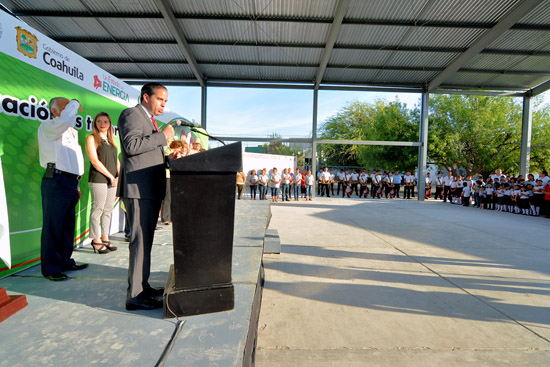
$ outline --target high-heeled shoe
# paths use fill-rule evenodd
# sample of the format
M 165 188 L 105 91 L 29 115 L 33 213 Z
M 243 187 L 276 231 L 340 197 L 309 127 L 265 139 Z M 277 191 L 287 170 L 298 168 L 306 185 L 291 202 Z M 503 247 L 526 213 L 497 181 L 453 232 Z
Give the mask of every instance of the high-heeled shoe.
M 110 250 L 102 243 L 96 243 L 92 241 L 91 244 L 92 247 L 94 251 L 95 254 L 96 252 L 96 251 L 100 254 L 105 254 L 110 252 Z M 96 246 L 100 246 L 101 247 L 96 247 Z
M 117 247 L 113 245 L 112 246 L 110 241 L 102 241 L 103 245 L 110 251 L 116 251 L 117 249 Z

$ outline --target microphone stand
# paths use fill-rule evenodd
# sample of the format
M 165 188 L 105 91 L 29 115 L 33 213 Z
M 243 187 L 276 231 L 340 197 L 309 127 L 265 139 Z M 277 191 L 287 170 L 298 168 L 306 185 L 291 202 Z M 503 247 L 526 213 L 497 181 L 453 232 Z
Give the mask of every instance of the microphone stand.
M 188 126 L 190 130 L 194 132 L 199 133 L 217 141 L 223 144 L 224 145 L 226 145 L 226 143 L 222 140 L 213 136 L 212 136 L 206 132 L 202 131 L 199 130 L 192 126 Z

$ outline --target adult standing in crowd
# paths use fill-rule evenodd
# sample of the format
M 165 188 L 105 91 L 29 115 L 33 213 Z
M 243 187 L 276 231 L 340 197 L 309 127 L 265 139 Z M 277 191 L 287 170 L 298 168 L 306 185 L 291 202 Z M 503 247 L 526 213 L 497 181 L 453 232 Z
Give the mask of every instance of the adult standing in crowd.
M 324 167 L 322 172 L 321 175 L 320 183 L 321 187 L 321 196 L 326 195 L 326 197 L 330 197 L 330 191 L 329 193 L 330 185 L 330 174 L 328 170 L 328 167 Z
M 282 180 L 281 175 L 278 174 L 278 170 L 275 166 L 272 171 L 272 173 L 270 177 L 270 182 L 271 192 L 272 202 L 278 202 L 278 195 L 280 187 Z
M 168 90 L 161 84 L 152 82 L 144 85 L 141 90 L 140 102 L 137 106 L 123 110 L 118 121 L 120 135 L 122 159 L 120 176 L 117 194 L 121 197 L 126 208 L 131 228 L 131 234 L 129 246 L 129 259 L 128 286 L 126 302 L 126 310 L 132 310 L 143 309 L 148 310 L 162 307 L 162 300 L 163 288 L 152 288 L 148 282 L 150 273 L 151 253 L 153 241 L 158 215 L 165 192 L 165 157 L 163 147 L 167 145 L 167 141 L 174 136 L 174 128 L 169 124 L 160 132 L 155 117 L 162 114 L 168 99 Z M 177 153 L 167 157 L 169 159 L 178 157 Z
M 201 150 L 201 142 L 199 138 L 198 137 L 194 137 L 192 141 L 190 150 L 189 151 L 188 155 L 192 155 L 200 152 Z
M 436 189 L 435 191 L 435 195 L 434 199 L 442 199 L 443 183 L 443 178 L 441 177 L 441 173 L 442 172 L 438 171 L 437 176 L 434 180 L 435 185 Z
M 307 187 L 307 196 L 306 200 L 312 200 L 312 194 L 313 186 L 315 182 L 314 176 L 312 174 L 311 170 L 308 170 L 306 175 L 305 180 Z
M 399 171 L 395 171 L 395 173 L 393 176 L 394 184 L 394 188 L 395 196 L 398 198 L 400 198 L 400 189 L 402 182 L 402 177 L 399 173 Z
M 250 192 L 251 200 L 256 200 L 256 196 L 258 183 L 259 179 L 256 173 L 256 169 L 252 169 L 250 174 L 247 179 L 250 188 Z
M 404 198 L 407 199 L 411 199 L 411 195 L 413 190 L 414 190 L 414 177 L 412 176 L 410 171 L 407 171 L 406 174 L 403 179 L 405 185 L 404 194 Z
M 84 171 L 84 163 L 82 151 L 78 141 L 78 132 L 75 128 L 77 111 L 82 109 L 78 100 L 58 97 L 51 100 L 49 105 L 53 119 L 42 122 L 38 129 L 38 137 L 40 165 L 46 169 L 41 185 L 43 220 L 41 238 L 41 270 L 44 277 L 53 281 L 61 281 L 69 278 L 64 271 L 73 270 L 78 270 L 86 268 L 88 264 L 77 264 L 72 258 L 75 224 L 75 207 L 81 196 L 79 181 Z
M 282 179 L 282 193 L 281 195 L 282 201 L 290 201 L 290 184 L 292 179 L 290 167 L 289 169 L 285 169 L 283 170 Z
M 394 190 L 394 185 L 393 176 L 391 171 L 389 171 L 385 179 L 385 197 L 388 198 L 392 198 L 392 196 L 391 191 Z M 395 196 L 395 191 L 393 193 Z
M 550 177 L 548 177 L 548 174 L 546 170 L 541 170 L 539 174 L 539 178 L 541 179 L 543 187 L 548 185 L 549 181 L 550 181 Z
M 447 176 L 443 178 L 444 191 L 443 192 L 443 202 L 447 202 L 448 199 L 450 203 L 451 202 L 451 186 L 453 182 L 453 178 L 451 170 L 449 169 L 447 173 Z
M 359 174 L 357 170 L 354 170 L 350 175 L 351 181 L 351 185 L 352 189 L 359 198 L 358 183 L 359 185 Z
M 259 189 L 259 199 L 262 200 L 266 200 L 266 194 L 269 176 L 268 178 L 267 173 L 267 169 L 263 168 L 259 177 L 258 185 Z
M 368 176 L 366 172 L 366 170 L 362 170 L 362 171 L 359 177 L 360 188 L 359 190 L 360 196 L 358 197 L 363 197 L 366 187 L 367 189 Z M 365 197 L 366 199 L 366 194 Z
M 111 214 L 113 210 L 120 169 L 120 163 L 118 159 L 118 152 L 114 141 L 112 123 L 110 116 L 106 112 L 101 112 L 95 116 L 92 125 L 92 134 L 87 137 L 86 142 L 86 150 L 90 160 L 89 185 L 91 194 L 92 204 L 90 219 L 89 236 L 92 240 L 91 244 L 94 251 L 103 254 L 114 251 L 118 248 L 110 244 L 109 235 L 111 223 Z
M 336 176 L 337 180 L 337 195 L 341 194 L 340 193 L 340 189 L 342 189 L 344 192 L 345 190 L 344 184 L 345 174 L 343 169 L 340 169 Z M 342 198 L 344 195 L 343 193 Z
M 244 187 L 246 182 L 246 176 L 243 171 L 239 171 L 236 175 L 236 182 L 237 188 L 238 200 L 241 200 L 243 191 L 244 191 Z
M 371 179 L 372 179 L 371 194 L 372 198 L 376 197 L 380 199 L 381 195 L 381 191 L 380 193 L 379 191 L 381 187 L 381 181 L 382 179 L 380 175 L 377 170 L 373 170 L 372 176 Z
M 293 193 L 294 199 L 295 201 L 299 201 L 300 192 L 301 188 L 302 180 L 303 180 L 301 172 L 300 174 L 300 169 L 297 168 L 293 179 Z
M 321 168 L 317 174 L 317 196 L 319 196 L 319 198 L 322 194 L 322 190 L 323 186 L 322 181 L 323 172 L 323 168 Z

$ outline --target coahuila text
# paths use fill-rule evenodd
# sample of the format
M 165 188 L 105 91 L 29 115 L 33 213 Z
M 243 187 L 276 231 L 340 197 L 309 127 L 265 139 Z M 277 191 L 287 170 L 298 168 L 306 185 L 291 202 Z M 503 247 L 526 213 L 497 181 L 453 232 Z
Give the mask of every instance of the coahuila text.
M 48 52 L 44 52 L 43 56 L 43 60 L 46 64 L 63 72 L 82 81 L 84 80 L 84 76 L 82 72 L 79 72 L 78 67 L 71 66 L 63 60 L 57 60 Z

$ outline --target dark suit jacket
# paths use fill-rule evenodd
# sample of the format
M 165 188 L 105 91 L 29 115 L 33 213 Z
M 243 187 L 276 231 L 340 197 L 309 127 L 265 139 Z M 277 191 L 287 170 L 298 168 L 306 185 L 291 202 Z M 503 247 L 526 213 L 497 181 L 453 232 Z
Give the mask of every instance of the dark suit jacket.
M 163 147 L 168 143 L 164 134 L 157 132 L 151 120 L 141 105 L 123 110 L 118 120 L 119 135 L 121 144 L 121 169 L 117 192 L 117 196 L 123 198 L 164 199 L 166 182 L 165 159 Z

